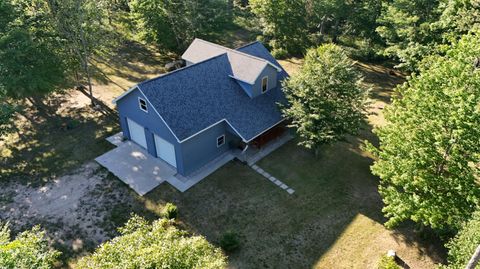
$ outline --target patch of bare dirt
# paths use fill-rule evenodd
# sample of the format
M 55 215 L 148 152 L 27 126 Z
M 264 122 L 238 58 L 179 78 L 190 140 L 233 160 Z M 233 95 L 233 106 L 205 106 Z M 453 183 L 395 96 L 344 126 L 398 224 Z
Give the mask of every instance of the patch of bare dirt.
M 88 162 L 70 174 L 56 178 L 44 185 L 36 187 L 30 185 L 10 184 L 0 189 L 0 194 L 4 199 L 0 214 L 0 219 L 9 222 L 13 231 L 18 232 L 39 224 L 47 231 L 47 235 L 53 243 L 58 243 L 69 251 L 78 252 L 83 251 L 85 246 L 94 246 L 109 239 L 111 232 L 104 223 L 110 218 L 108 209 L 120 202 L 124 202 L 128 197 L 125 188 L 115 188 L 118 182 L 108 179 L 108 172 L 94 162 Z

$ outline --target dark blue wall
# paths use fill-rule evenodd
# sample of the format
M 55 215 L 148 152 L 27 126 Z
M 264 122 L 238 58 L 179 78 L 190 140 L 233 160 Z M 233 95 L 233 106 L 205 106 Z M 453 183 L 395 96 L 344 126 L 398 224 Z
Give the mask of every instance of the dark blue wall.
M 277 69 L 276 69 L 270 65 L 267 65 L 265 69 L 261 72 L 251 90 L 252 92 L 251 96 L 255 97 L 263 93 L 261 91 L 261 86 L 262 78 L 266 76 L 268 76 L 268 90 L 272 89 L 276 87 L 277 87 L 278 80 L 277 75 Z
M 156 156 L 156 151 L 153 133 L 157 135 L 174 145 L 176 157 L 178 174 L 187 175 L 195 171 L 231 148 L 229 142 L 239 138 L 232 133 L 226 123 L 222 122 L 183 142 L 179 143 L 172 133 L 147 101 L 148 114 L 141 110 L 138 105 L 138 97 L 146 99 L 138 90 L 134 90 L 124 97 L 116 102 L 120 118 L 120 123 L 123 133 L 126 138 L 130 139 L 126 117 L 145 127 L 145 132 L 148 150 L 151 155 Z M 220 147 L 216 146 L 217 137 L 225 133 L 226 138 L 225 144 Z

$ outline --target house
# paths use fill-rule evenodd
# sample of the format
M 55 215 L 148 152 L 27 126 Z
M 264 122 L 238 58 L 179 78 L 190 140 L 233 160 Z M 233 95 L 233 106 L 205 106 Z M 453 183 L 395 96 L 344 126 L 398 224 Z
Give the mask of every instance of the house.
M 187 65 L 182 68 L 140 83 L 114 100 L 119 111 L 120 123 L 124 137 L 136 143 L 145 149 L 152 155 L 161 159 L 177 169 L 177 173 L 187 176 L 228 151 L 245 152 L 248 147 L 260 147 L 281 133 L 284 120 L 279 109 L 279 103 L 285 103 L 285 97 L 281 89 L 281 83 L 288 75 L 275 59 L 261 43 L 255 42 L 234 50 L 196 38 L 182 56 Z

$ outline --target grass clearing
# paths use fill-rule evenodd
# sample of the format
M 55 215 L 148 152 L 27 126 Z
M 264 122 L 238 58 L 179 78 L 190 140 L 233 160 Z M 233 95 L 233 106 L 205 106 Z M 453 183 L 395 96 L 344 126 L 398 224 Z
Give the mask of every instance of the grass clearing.
M 443 261 L 442 250 L 435 241 L 421 239 L 409 225 L 393 231 L 386 230 L 382 224 L 385 220 L 381 214 L 382 203 L 377 191 L 378 179 L 370 174 L 371 156 L 361 149 L 362 141 L 366 139 L 375 143 L 377 138 L 370 132 L 373 126 L 384 124 L 382 110 L 389 100 L 394 85 L 402 82 L 402 78 L 389 75 L 389 69 L 378 65 L 358 63 L 359 67 L 365 75 L 365 83 L 372 87 L 372 106 L 367 125 L 358 136 L 350 137 L 347 141 L 324 147 L 318 159 L 292 141 L 259 162 L 259 166 L 295 189 L 295 194 L 290 195 L 238 161 L 231 162 L 183 194 L 165 183 L 144 197 L 139 197 L 124 184 L 110 174 L 102 178 L 101 186 L 91 191 L 80 210 L 92 210 L 102 215 L 99 222 L 92 223 L 112 237 L 132 212 L 151 220 L 159 218 L 167 201 L 176 204 L 179 210 L 178 225 L 193 233 L 203 235 L 217 246 L 225 232 L 232 231 L 238 234 L 240 248 L 229 255 L 230 268 L 372 268 L 387 249 L 395 249 L 401 258 L 412 268 L 435 268 L 435 263 Z M 119 130 L 117 122 L 86 106 L 89 101 L 84 95 L 71 91 L 62 97 L 56 96 L 51 100 L 58 103 L 57 117 L 43 117 L 31 107 L 22 112 L 17 126 L 20 131 L 7 138 L 1 145 L 1 185 L 13 182 L 53 184 L 51 179 L 69 172 L 112 148 L 103 138 Z M 113 60 L 97 60 L 104 77 L 100 74 L 94 88 L 94 95 L 109 105 L 111 100 L 137 82 L 163 72 L 163 65 L 174 56 L 161 56 L 150 48 L 135 43 L 128 43 Z M 91 251 L 94 247 L 85 239 L 92 235 L 72 233 L 68 242 L 84 242 L 83 251 Z M 66 253 L 64 259 L 74 264 L 77 257 L 83 253 L 72 251 L 72 245 L 64 242 L 59 244 Z M 303 60 L 290 59 L 279 62 L 293 75 Z M 43 215 L 34 219 L 50 229 L 67 229 L 52 222 Z M 12 203 L 17 195 L 10 193 L 2 193 L 2 204 Z M 64 128 L 72 121 L 73 128 Z M 227 38 L 235 39 L 234 33 Z

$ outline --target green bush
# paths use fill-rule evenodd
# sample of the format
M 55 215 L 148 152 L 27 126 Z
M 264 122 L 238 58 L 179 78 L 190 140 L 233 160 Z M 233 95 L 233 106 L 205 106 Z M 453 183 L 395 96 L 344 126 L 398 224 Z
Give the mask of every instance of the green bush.
M 448 243 L 445 245 L 448 249 L 448 266 L 444 268 L 455 269 L 465 268 L 469 260 L 474 253 L 477 247 L 480 242 L 480 210 L 477 210 L 473 215 L 472 219 L 464 225 L 458 234 Z
M 380 260 L 378 265 L 378 269 L 401 269 L 401 268 L 395 261 L 394 257 L 389 256 L 387 255 L 383 255 Z
M 22 269 L 39 268 L 43 269 L 52 268 L 60 254 L 58 251 L 50 249 L 46 238 L 45 237 L 45 232 L 40 230 L 40 226 L 36 226 L 31 230 L 25 231 L 21 233 L 13 240 L 11 241 L 9 225 L 0 223 L 0 268 L 5 269 Z
M 238 249 L 240 245 L 238 234 L 232 231 L 226 231 L 222 236 L 220 243 L 221 248 L 225 250 L 227 252 L 232 252 Z
M 176 206 L 175 205 L 171 203 L 167 203 L 163 209 L 162 216 L 168 219 L 176 219 L 178 214 L 178 210 Z
M 138 216 L 133 216 L 123 228 L 119 229 L 121 235 L 111 240 L 104 243 L 96 249 L 94 253 L 83 258 L 78 263 L 76 268 L 82 269 L 87 268 L 101 268 L 105 269 L 114 268 L 178 268 L 187 269 L 191 268 L 214 269 L 222 269 L 226 267 L 226 258 L 220 249 L 213 246 L 202 236 L 190 236 L 184 231 L 179 230 L 169 221 L 165 219 L 160 219 L 150 224 L 144 219 Z
M 274 48 L 271 52 L 272 56 L 273 56 L 277 59 L 285 59 L 289 55 L 287 50 L 286 50 L 282 48 Z

